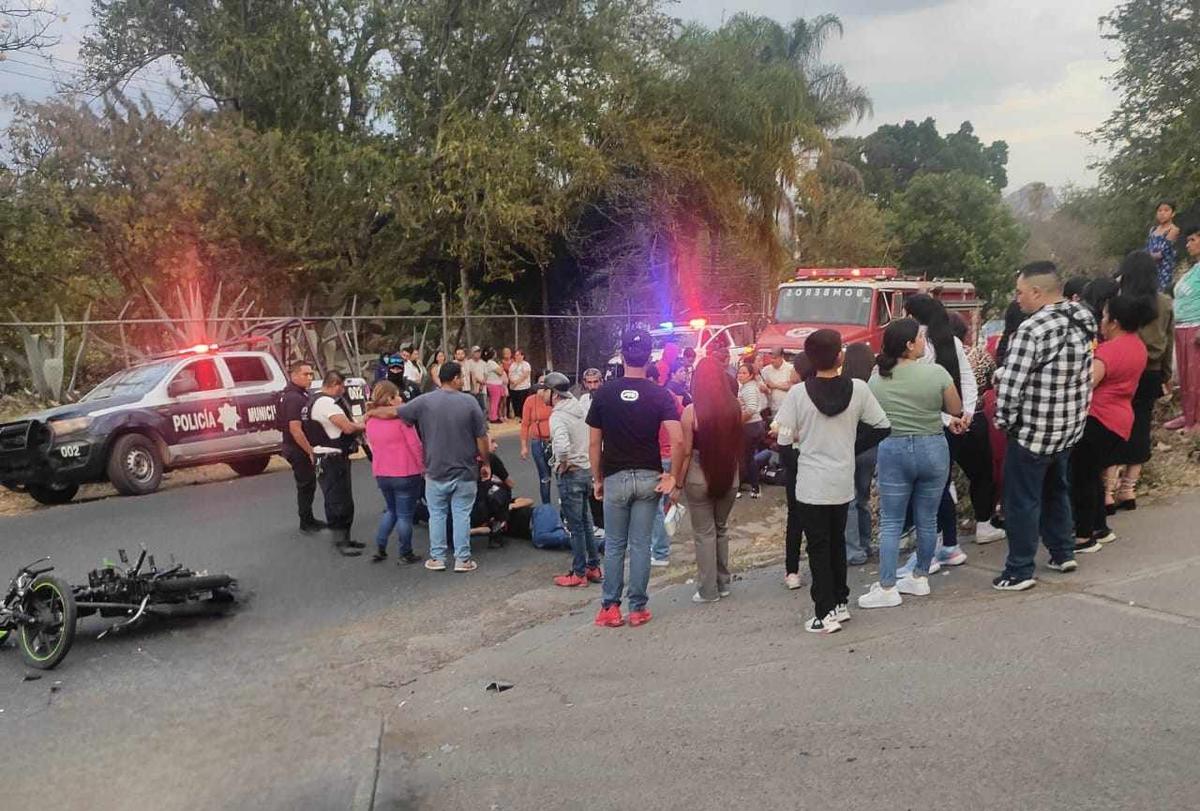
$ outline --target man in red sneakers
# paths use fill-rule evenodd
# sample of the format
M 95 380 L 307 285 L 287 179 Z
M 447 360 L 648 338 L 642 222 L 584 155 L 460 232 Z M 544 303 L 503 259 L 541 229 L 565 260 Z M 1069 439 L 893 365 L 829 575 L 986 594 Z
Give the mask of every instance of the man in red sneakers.
M 570 535 L 573 559 L 571 572 L 554 578 L 555 585 L 565 587 L 583 587 L 602 580 L 600 565 L 588 499 L 592 489 L 592 474 L 589 456 L 589 430 L 585 421 L 589 407 L 570 392 L 570 380 L 561 372 L 549 372 L 537 387 L 549 391 L 552 412 L 549 418 L 550 440 L 553 462 L 557 475 L 561 511 Z
M 594 622 L 601 627 L 619 627 L 626 622 L 620 611 L 624 581 L 626 547 L 629 551 L 629 625 L 638 626 L 650 621 L 647 590 L 650 571 L 650 542 L 660 495 L 671 493 L 675 486 L 674 473 L 681 468 L 682 435 L 676 401 L 669 391 L 645 378 L 653 343 L 650 334 L 642 329 L 626 333 L 621 346 L 626 376 L 610 381 L 594 394 L 586 422 L 590 428 L 589 458 L 592 470 L 603 473 L 594 483 L 595 498 L 603 500 L 606 536 L 602 607 Z M 666 427 L 672 450 L 670 472 L 663 472 L 658 440 L 660 427 Z

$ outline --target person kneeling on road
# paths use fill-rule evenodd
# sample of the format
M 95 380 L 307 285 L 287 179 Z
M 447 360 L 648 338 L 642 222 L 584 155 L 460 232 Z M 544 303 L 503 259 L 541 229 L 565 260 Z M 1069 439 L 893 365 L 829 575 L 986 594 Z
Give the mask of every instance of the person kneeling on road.
M 360 555 L 364 544 L 351 539 L 350 534 L 354 516 L 350 458 L 357 444 L 355 435 L 365 430 L 363 425 L 353 422 L 344 404 L 345 386 L 343 374 L 331 370 L 324 376 L 322 389 L 311 397 L 302 411 L 301 420 L 304 434 L 313 450 L 318 481 L 324 498 L 326 522 L 335 537 L 334 545 L 341 554 L 348 556 Z
M 557 472 L 561 511 L 570 535 L 573 558 L 571 571 L 554 579 L 555 586 L 578 587 L 603 581 L 588 498 L 592 490 L 592 474 L 589 456 L 589 433 L 586 421 L 589 406 L 570 393 L 570 382 L 566 375 L 553 371 L 546 375 L 540 386 L 549 391 L 553 410 L 549 419 L 550 439 L 554 465 Z

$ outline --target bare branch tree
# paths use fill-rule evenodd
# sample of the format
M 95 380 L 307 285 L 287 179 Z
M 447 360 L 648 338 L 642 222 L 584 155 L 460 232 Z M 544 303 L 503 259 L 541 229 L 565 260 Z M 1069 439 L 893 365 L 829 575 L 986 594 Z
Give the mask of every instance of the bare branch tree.
M 49 33 L 51 27 L 59 17 L 58 13 L 54 8 L 42 5 L 33 0 L 0 0 L 0 59 L 4 53 L 33 49 L 38 50 L 51 47 L 59 42 L 59 37 Z

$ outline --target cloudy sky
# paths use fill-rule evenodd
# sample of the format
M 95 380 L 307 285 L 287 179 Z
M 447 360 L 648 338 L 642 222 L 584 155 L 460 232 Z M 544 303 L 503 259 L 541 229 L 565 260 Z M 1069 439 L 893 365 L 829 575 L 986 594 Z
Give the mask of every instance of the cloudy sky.
M 782 21 L 830 12 L 841 16 L 846 36 L 828 45 L 827 58 L 843 65 L 851 79 L 865 86 L 874 100 L 874 116 L 850 131 L 865 134 L 881 124 L 935 117 L 941 131 L 953 130 L 969 119 L 983 140 L 1005 139 L 1010 144 L 1010 190 L 1037 179 L 1058 187 L 1068 182 L 1086 185 L 1095 179 L 1086 167 L 1095 152 L 1079 133 L 1096 127 L 1113 107 L 1116 98 L 1103 78 L 1113 70 L 1098 30 L 1098 18 L 1114 6 L 1117 0 L 1074 0 L 1056 4 L 1041 0 L 694 0 L 679 0 L 672 13 L 714 26 L 738 11 L 767 15 Z M 53 91 L 52 74 L 37 57 L 22 54 L 0 64 L 0 94 L 19 92 L 35 98 Z M 67 19 L 57 30 L 62 39 L 54 53 L 63 60 L 56 67 L 59 78 L 70 78 L 83 30 L 90 21 L 89 0 L 58 0 L 56 5 Z M 150 78 L 138 87 L 154 94 L 165 91 Z
M 1058 187 L 1067 182 L 1089 185 L 1095 177 L 1086 167 L 1096 152 L 1079 133 L 1098 126 L 1117 101 L 1105 78 L 1114 68 L 1106 57 L 1112 46 L 1099 38 L 1098 18 L 1116 5 L 1116 0 L 1074 0 L 1056 4 L 1041 0 L 762 0 L 678 0 L 675 15 L 716 26 L 724 18 L 741 11 L 769 16 L 782 21 L 828 13 L 838 14 L 845 26 L 845 38 L 828 46 L 827 59 L 842 64 L 851 79 L 866 87 L 874 102 L 874 116 L 850 131 L 868 133 L 881 124 L 934 117 L 943 133 L 970 119 L 982 140 L 1006 140 L 1010 146 L 1009 190 L 1038 179 Z

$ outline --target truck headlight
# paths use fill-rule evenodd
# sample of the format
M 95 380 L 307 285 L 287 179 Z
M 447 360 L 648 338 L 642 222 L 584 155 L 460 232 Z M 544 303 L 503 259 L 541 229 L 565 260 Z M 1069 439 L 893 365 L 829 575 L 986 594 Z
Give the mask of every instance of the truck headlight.
M 66 436 L 84 430 L 93 422 L 91 417 L 85 416 L 60 420 L 56 420 L 49 422 L 49 427 L 56 438 Z

